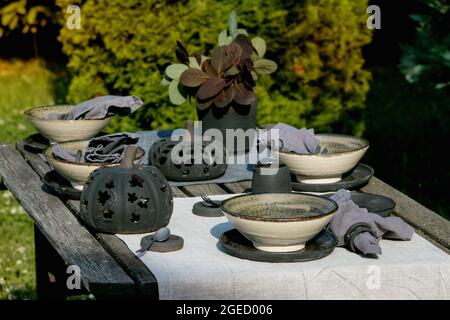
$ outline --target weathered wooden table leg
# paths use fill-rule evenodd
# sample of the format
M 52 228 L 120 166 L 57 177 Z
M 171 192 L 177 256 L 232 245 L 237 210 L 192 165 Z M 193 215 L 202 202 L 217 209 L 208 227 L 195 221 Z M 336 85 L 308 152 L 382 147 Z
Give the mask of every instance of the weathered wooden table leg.
M 38 299 L 64 299 L 67 297 L 66 278 L 66 267 L 64 262 L 38 228 L 35 225 L 34 229 L 35 249 L 36 275 L 36 279 L 37 295 Z

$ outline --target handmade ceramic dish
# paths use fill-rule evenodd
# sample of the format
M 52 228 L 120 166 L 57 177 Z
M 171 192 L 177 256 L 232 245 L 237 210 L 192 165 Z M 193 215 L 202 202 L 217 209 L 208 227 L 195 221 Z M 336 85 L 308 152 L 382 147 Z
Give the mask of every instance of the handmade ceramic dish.
M 279 156 L 280 161 L 288 166 L 291 172 L 296 174 L 298 182 L 319 184 L 320 183 L 333 183 L 341 180 L 343 174 L 354 168 L 363 156 L 369 147 L 369 142 L 362 138 L 344 135 L 334 134 L 317 134 L 316 136 L 320 141 L 321 149 L 326 151 L 316 154 L 299 154 L 279 151 L 281 152 L 274 151 L 275 156 Z
M 53 155 L 53 146 L 49 146 L 45 151 L 44 154 L 49 164 L 60 174 L 71 182 L 74 187 L 80 190 L 82 189 L 91 172 L 103 166 L 116 166 L 119 164 L 90 163 L 83 163 L 71 162 L 55 158 Z M 75 153 L 79 150 L 82 150 L 82 157 L 89 142 L 89 140 L 84 141 L 65 142 L 59 144 L 62 148 Z M 139 163 L 142 159 L 145 153 L 142 148 L 138 148 L 138 151 L 136 155 L 135 163 Z
M 294 191 L 307 192 L 315 192 L 320 193 L 336 191 L 340 189 L 346 189 L 350 190 L 358 188 L 368 183 L 368 182 L 374 174 L 374 169 L 366 164 L 359 163 L 355 168 L 348 172 L 343 175 L 341 180 L 337 181 L 338 182 L 323 184 L 325 183 L 305 183 L 297 182 L 295 176 L 292 176 L 291 184 Z
M 271 193 L 269 194 L 248 194 L 235 197 L 223 201 L 221 207 L 224 214 L 240 233 L 250 240 L 257 249 L 270 252 L 291 252 L 303 249 L 306 242 L 319 233 L 330 221 L 337 209 L 337 204 L 332 200 L 318 196 L 303 194 L 293 194 Z
M 34 128 L 36 128 L 40 133 L 51 141 L 56 142 L 76 141 L 89 139 L 94 137 L 111 121 L 112 117 L 108 117 L 104 119 L 74 120 L 51 120 L 43 119 L 42 117 L 50 113 L 65 114 L 69 113 L 73 108 L 73 105 L 55 105 L 57 106 L 39 107 L 25 111 L 24 115 Z

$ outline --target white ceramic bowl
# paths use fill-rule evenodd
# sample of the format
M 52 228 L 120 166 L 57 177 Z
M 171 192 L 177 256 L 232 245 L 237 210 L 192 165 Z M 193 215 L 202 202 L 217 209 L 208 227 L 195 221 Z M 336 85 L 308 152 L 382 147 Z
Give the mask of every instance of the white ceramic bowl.
M 53 142 L 62 142 L 71 141 L 86 140 L 94 137 L 111 121 L 112 117 L 108 117 L 104 119 L 72 120 L 50 120 L 42 119 L 43 116 L 50 113 L 67 114 L 73 109 L 73 105 L 55 105 L 57 106 L 39 107 L 25 111 L 24 115 L 34 128 L 35 128 L 44 136 Z
M 274 151 L 275 156 L 279 156 L 280 162 L 286 164 L 292 173 L 296 175 L 299 182 L 308 183 L 333 183 L 341 180 L 344 173 L 348 172 L 357 165 L 360 160 L 369 148 L 369 142 L 362 138 L 352 136 L 335 134 L 317 134 L 316 136 L 320 141 L 321 149 L 327 148 L 327 152 L 322 154 L 298 154 L 279 151 L 281 152 Z
M 332 200 L 318 196 L 296 193 L 276 194 L 247 194 L 231 198 L 223 201 L 221 207 L 223 213 L 239 232 L 252 242 L 256 249 L 271 252 L 291 252 L 303 249 L 306 242 L 314 237 L 329 223 L 337 209 L 337 204 Z
M 53 155 L 53 146 L 49 146 L 44 153 L 49 164 L 60 174 L 70 181 L 75 188 L 82 189 L 91 172 L 103 166 L 117 166 L 118 164 L 85 163 L 71 162 L 55 158 Z M 75 153 L 79 150 L 82 150 L 82 154 L 84 157 L 85 150 L 90 140 L 86 140 L 84 141 L 64 142 L 59 144 L 62 148 Z M 141 162 L 145 152 L 142 148 L 138 148 L 135 163 Z

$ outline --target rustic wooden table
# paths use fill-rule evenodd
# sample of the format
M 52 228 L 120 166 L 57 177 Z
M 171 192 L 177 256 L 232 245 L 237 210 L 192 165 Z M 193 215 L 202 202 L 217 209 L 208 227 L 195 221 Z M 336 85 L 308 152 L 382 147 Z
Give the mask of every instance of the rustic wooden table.
M 18 142 L 15 149 L 10 145 L 0 145 L 0 177 L 5 185 L 19 202 L 35 223 L 35 248 L 37 293 L 39 299 L 63 299 L 70 295 L 76 295 L 89 292 L 99 299 L 126 297 L 158 299 L 158 288 L 156 279 L 152 273 L 125 245 L 117 236 L 109 234 L 97 233 L 85 228 L 78 219 L 79 202 L 58 197 L 46 192 L 41 179 L 51 168 L 39 155 L 25 150 L 23 142 Z M 443 250 L 450 254 L 450 222 L 375 177 L 360 191 L 385 195 L 395 200 L 397 204 L 395 213 L 415 228 L 418 233 Z M 250 190 L 251 185 L 250 181 L 233 183 L 192 185 L 183 187 L 172 187 L 174 197 L 188 197 L 205 195 L 243 193 Z M 68 277 L 67 268 L 72 264 L 80 267 L 82 288 L 78 290 L 68 290 L 66 283 Z

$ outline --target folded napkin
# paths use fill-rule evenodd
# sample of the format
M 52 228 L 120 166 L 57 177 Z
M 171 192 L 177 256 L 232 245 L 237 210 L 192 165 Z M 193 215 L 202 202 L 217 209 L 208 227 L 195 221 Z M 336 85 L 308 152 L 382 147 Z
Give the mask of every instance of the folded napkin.
M 51 120 L 67 120 L 90 119 L 103 119 L 114 114 L 124 115 L 131 114 L 143 105 L 143 101 L 139 98 L 135 96 L 115 96 L 109 95 L 107 96 L 100 96 L 76 105 L 70 113 L 62 115 L 55 113 L 50 113 L 44 116 L 44 119 Z
M 410 240 L 414 232 L 414 229 L 398 217 L 393 216 L 384 218 L 373 213 L 369 213 L 367 209 L 358 207 L 351 199 L 350 191 L 341 189 L 334 193 L 330 198 L 338 204 L 338 210 L 329 224 L 327 229 L 335 234 L 338 239 L 338 246 L 343 246 L 348 244 L 353 251 L 359 251 L 364 254 L 381 254 L 382 252 L 378 241 L 382 238 L 401 240 Z M 354 237 L 346 238 L 350 229 L 357 229 L 354 227 L 358 227 L 366 228 L 364 232 L 356 233 Z M 349 239 L 352 243 L 346 243 Z
M 58 144 L 53 145 L 53 155 L 55 158 L 71 162 L 100 163 L 120 163 L 122 160 L 124 151 L 127 146 L 137 144 L 139 139 L 127 133 L 117 133 L 119 134 L 114 134 L 91 139 L 84 153 L 84 157 L 79 158 L 79 154 L 65 149 Z
M 138 143 L 138 138 L 130 135 L 126 133 L 117 133 L 119 134 L 114 134 L 100 137 L 92 139 L 89 143 L 85 154 L 85 158 L 86 162 L 93 163 L 120 163 L 122 160 L 124 151 L 128 145 L 134 145 Z
M 300 154 L 315 154 L 319 153 L 321 149 L 319 144 L 319 140 L 314 135 L 314 129 L 309 129 L 303 128 L 299 129 L 289 125 L 282 123 L 278 123 L 269 130 L 279 130 L 280 148 L 284 151 L 288 152 L 292 152 Z

